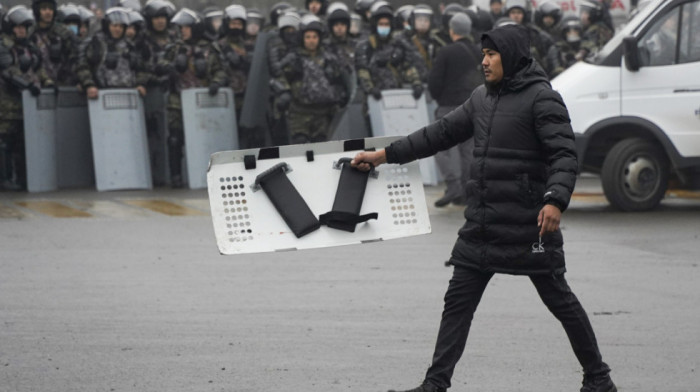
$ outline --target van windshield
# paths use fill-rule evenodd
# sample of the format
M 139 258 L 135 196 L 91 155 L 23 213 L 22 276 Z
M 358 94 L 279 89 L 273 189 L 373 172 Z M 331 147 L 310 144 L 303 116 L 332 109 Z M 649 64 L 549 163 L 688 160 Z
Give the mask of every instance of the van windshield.
M 617 33 L 595 54 L 587 57 L 584 61 L 591 64 L 602 65 L 610 55 L 617 52 L 621 46 L 624 37 L 634 35 L 634 33 L 642 23 L 646 19 L 659 8 L 657 5 L 660 1 L 657 0 L 646 6 L 639 12 Z

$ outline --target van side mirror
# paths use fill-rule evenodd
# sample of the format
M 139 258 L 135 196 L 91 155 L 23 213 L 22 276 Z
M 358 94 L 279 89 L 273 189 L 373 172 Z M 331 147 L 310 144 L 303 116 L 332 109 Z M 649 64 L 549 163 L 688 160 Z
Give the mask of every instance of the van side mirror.
M 623 37 L 623 51 L 625 60 L 625 64 L 626 68 L 630 71 L 639 71 L 641 63 L 639 51 L 636 38 L 631 36 Z

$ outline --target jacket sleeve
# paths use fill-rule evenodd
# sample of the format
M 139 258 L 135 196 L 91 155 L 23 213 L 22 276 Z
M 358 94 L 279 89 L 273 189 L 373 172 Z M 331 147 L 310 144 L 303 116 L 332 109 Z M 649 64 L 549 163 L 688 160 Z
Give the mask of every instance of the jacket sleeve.
M 534 102 L 535 130 L 540 141 L 545 155 L 548 169 L 544 199 L 546 204 L 552 204 L 559 207 L 562 212 L 568 207 L 575 184 L 578 168 L 578 164 L 573 132 L 568 112 L 560 95 L 549 87 L 539 93 Z
M 102 57 L 101 48 L 98 38 L 92 37 L 88 43 L 83 48 L 83 53 L 79 56 L 79 60 L 76 69 L 76 73 L 81 85 L 85 89 L 96 86 L 92 70 L 97 66 Z
M 369 69 L 371 47 L 368 41 L 365 40 L 358 43 L 355 52 L 355 67 L 357 71 L 357 76 L 359 84 L 363 91 L 367 94 L 371 91 L 374 86 Z
M 385 150 L 388 163 L 408 163 L 417 159 L 425 158 L 433 155 L 440 151 L 446 150 L 472 137 L 474 132 L 472 117 L 473 107 L 470 99 L 439 120 L 407 136 L 392 143 Z

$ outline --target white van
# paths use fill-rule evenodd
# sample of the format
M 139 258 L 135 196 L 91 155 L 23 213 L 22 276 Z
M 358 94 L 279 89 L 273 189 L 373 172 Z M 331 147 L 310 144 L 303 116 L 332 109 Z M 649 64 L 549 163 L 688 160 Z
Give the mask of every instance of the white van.
M 654 0 L 642 10 L 606 45 L 592 59 L 575 64 L 552 81 L 553 88 L 561 94 L 569 110 L 576 140 L 581 172 L 600 173 L 605 194 L 612 206 L 625 211 L 640 211 L 655 208 L 664 196 L 671 180 L 675 188 L 700 189 L 700 0 Z

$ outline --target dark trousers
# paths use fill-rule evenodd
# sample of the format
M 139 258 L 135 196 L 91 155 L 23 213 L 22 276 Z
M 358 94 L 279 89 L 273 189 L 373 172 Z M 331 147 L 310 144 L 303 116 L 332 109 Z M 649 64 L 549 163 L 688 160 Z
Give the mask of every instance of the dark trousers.
M 444 300 L 445 304 L 432 363 L 426 374 L 426 381 L 439 387 L 448 388 L 456 365 L 464 350 L 474 313 L 486 287 L 493 274 L 462 267 L 455 267 Z M 564 275 L 559 275 L 537 275 L 530 278 L 543 302 L 557 319 L 561 322 L 568 336 L 574 352 L 586 375 L 607 374 L 611 369 L 603 362 L 592 327 L 585 311 L 565 280 Z

